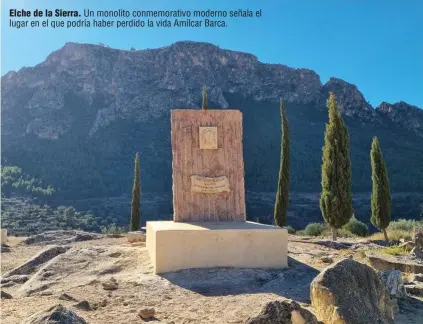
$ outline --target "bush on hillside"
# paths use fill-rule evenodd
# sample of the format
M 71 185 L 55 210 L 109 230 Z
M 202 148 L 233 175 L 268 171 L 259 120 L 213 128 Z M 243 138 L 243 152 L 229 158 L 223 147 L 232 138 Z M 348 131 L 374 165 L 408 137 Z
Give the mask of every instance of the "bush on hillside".
M 388 229 L 393 230 L 412 231 L 413 230 L 415 225 L 416 225 L 416 221 L 414 220 L 398 219 L 400 220 L 395 221 L 391 221 L 388 227 Z
M 289 234 L 295 234 L 296 230 L 291 226 L 287 226 L 284 228 L 286 228 Z
M 362 237 L 367 236 L 368 232 L 368 226 L 364 223 L 358 220 L 354 217 L 352 217 L 347 224 L 346 224 L 342 227 L 343 231 L 345 231 L 354 235 L 360 236 Z
M 115 225 L 117 224 L 112 224 L 108 226 L 105 226 L 101 227 L 101 232 L 104 234 L 122 234 L 126 232 L 124 227 L 120 227 Z
M 309 223 L 304 230 L 304 235 L 311 236 L 317 236 L 322 235 L 326 228 L 326 227 L 324 224 L 320 223 Z

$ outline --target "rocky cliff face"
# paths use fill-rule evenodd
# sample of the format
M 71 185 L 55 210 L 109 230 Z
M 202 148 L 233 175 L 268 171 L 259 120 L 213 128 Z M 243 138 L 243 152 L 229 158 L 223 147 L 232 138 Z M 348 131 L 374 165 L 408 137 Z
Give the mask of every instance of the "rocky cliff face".
M 406 102 L 401 101 L 393 104 L 390 104 L 386 102 L 382 102 L 376 109 L 376 110 L 380 115 L 385 117 L 394 123 L 400 126 L 413 131 L 420 136 L 423 136 L 423 110 L 418 108 L 418 107 L 407 104 Z
M 198 106 L 198 94 L 203 84 L 207 84 L 210 100 L 223 109 L 229 106 L 225 93 L 235 93 L 259 101 L 277 101 L 282 97 L 286 102 L 305 104 L 315 103 L 320 106 L 324 106 L 330 90 L 336 94 L 340 107 L 345 115 L 358 117 L 367 120 L 375 120 L 378 111 L 385 115 L 385 102 L 376 111 L 367 102 L 357 87 L 337 78 L 332 78 L 323 86 L 316 72 L 306 69 L 295 69 L 279 64 L 265 64 L 258 61 L 256 57 L 250 54 L 221 49 L 211 44 L 185 41 L 178 42 L 164 48 L 135 51 L 118 50 L 96 45 L 68 43 L 62 48 L 48 56 L 44 62 L 32 68 L 24 68 L 17 72 L 9 72 L 2 80 L 3 127 L 5 136 L 19 131 L 19 135 L 36 134 L 39 138 L 56 139 L 68 132 L 75 118 L 74 112 L 65 110 L 66 96 L 72 94 L 92 105 L 96 101 L 101 101 L 101 106 L 90 112 L 90 126 L 87 135 L 91 136 L 101 128 L 106 126 L 118 119 L 130 118 L 141 119 L 158 116 L 172 108 L 177 107 L 193 108 Z M 421 136 L 421 123 L 412 117 L 422 112 L 402 102 L 391 106 L 408 106 L 409 114 L 388 114 L 389 118 L 414 129 Z M 400 112 L 405 110 L 397 108 L 393 110 Z M 23 113 L 16 114 L 18 110 Z
M 207 85 L 210 100 L 222 108 L 229 107 L 224 92 L 239 93 L 256 100 L 277 100 L 281 97 L 290 102 L 310 103 L 318 96 L 321 88 L 320 78 L 315 72 L 305 69 L 293 69 L 283 65 L 273 65 L 260 63 L 254 55 L 221 49 L 211 44 L 191 42 L 178 42 L 170 46 L 153 50 L 131 51 L 117 50 L 95 45 L 68 43 L 62 48 L 48 56 L 46 61 L 33 68 L 24 68 L 18 72 L 10 72 L 3 79 L 3 99 L 5 135 L 9 133 L 12 122 L 10 115 L 14 106 L 22 104 L 17 97 L 17 93 L 27 93 L 25 107 L 30 115 L 20 126 L 26 126 L 20 133 L 32 133 L 41 138 L 56 139 L 69 130 L 73 116 L 64 111 L 65 96 L 71 92 L 91 104 L 97 99 L 101 98 L 104 106 L 96 111 L 91 122 L 90 135 L 119 118 L 134 118 L 143 119 L 159 115 L 174 107 L 194 108 L 198 106 L 198 94 L 203 84 Z
M 376 114 L 372 106 L 367 102 L 362 93 L 358 90 L 356 86 L 345 81 L 337 78 L 332 77 L 329 80 L 321 89 L 318 98 L 318 104 L 322 106 L 325 104 L 330 92 L 336 93 L 337 102 L 343 114 L 347 116 L 357 117 L 366 120 L 375 120 L 375 116 Z

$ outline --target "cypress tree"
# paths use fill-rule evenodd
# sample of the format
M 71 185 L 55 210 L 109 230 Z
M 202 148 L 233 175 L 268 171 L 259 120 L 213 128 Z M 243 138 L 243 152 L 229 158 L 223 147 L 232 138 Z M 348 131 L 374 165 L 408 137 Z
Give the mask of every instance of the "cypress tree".
M 372 177 L 371 215 L 371 223 L 383 232 L 385 240 L 388 241 L 388 238 L 386 230 L 391 220 L 391 201 L 390 190 L 387 167 L 383 157 L 379 142 L 377 137 L 374 137 L 373 140 L 370 155 L 371 159 Z
M 132 192 L 131 214 L 130 225 L 130 231 L 136 231 L 140 230 L 141 217 L 140 206 L 141 191 L 140 186 L 140 180 L 139 159 L 139 155 L 137 152 L 135 156 L 134 171 L 134 180 Z
M 207 86 L 203 85 L 202 92 L 202 108 L 203 110 L 207 110 L 208 106 L 207 99 L 207 94 L 206 87 Z
M 349 138 L 347 129 L 345 125 L 334 94 L 330 93 L 327 105 L 329 112 L 329 122 L 326 126 L 322 162 L 322 191 L 320 199 L 320 206 L 323 217 L 326 223 L 331 227 L 333 240 L 336 241 L 337 237 L 337 230 L 347 223 L 353 214 L 351 186 L 351 165 L 349 153 Z
M 289 200 L 290 171 L 290 148 L 289 127 L 287 118 L 282 99 L 280 101 L 281 127 L 281 148 L 280 165 L 278 185 L 274 210 L 274 216 L 275 224 L 280 227 L 286 225 L 287 219 L 287 212 Z

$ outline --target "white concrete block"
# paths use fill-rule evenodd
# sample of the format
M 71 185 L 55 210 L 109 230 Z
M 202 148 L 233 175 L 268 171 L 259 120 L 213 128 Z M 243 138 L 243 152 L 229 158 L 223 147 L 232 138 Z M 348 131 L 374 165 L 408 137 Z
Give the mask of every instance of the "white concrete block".
M 287 230 L 278 227 L 250 222 L 214 222 L 188 223 L 168 221 L 152 221 L 147 223 L 147 246 L 156 274 L 193 268 L 235 267 L 252 268 L 282 268 L 287 267 L 287 251 L 288 235 Z

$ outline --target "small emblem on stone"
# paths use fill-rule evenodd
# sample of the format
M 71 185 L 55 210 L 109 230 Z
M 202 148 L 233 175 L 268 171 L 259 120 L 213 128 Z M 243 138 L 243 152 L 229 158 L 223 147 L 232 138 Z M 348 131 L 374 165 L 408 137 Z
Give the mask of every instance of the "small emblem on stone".
M 200 145 L 200 149 L 211 150 L 217 149 L 218 148 L 217 141 L 217 127 L 199 127 Z

